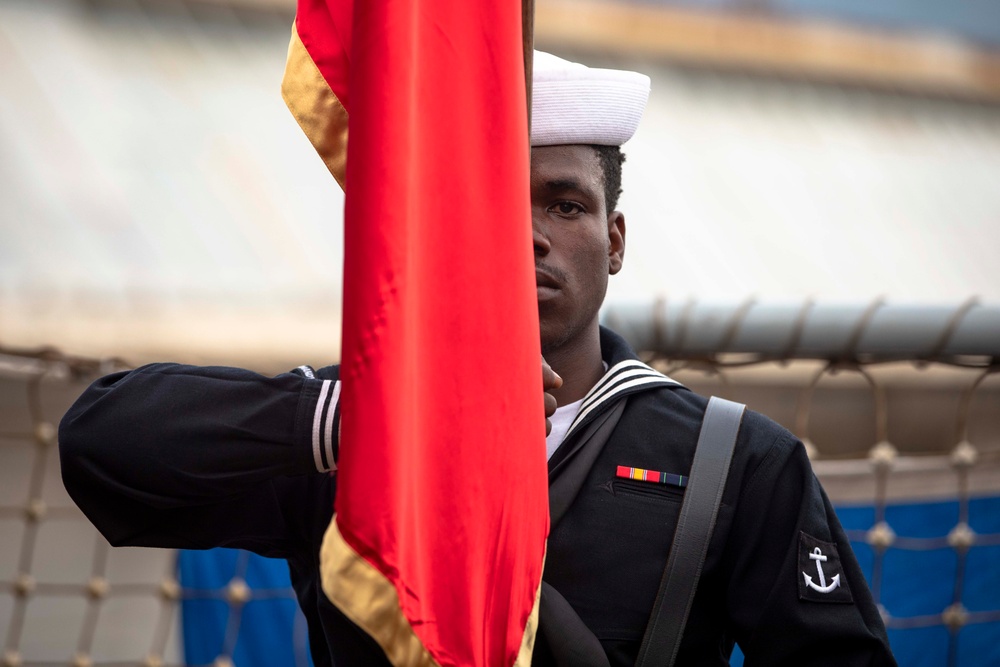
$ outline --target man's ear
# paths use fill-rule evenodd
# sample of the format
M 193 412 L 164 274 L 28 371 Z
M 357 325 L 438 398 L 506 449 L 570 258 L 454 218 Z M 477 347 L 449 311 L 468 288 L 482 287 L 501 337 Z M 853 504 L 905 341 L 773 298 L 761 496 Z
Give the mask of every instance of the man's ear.
M 625 249 L 625 237 L 626 231 L 624 214 L 619 211 L 613 211 L 608 216 L 607 222 L 609 238 L 609 274 L 614 275 L 618 273 L 622 267 Z

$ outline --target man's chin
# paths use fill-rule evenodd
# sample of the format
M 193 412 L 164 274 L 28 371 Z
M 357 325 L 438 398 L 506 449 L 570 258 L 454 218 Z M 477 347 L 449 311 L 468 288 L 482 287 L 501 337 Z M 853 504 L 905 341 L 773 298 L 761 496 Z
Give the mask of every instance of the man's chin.
M 563 341 L 563 333 L 559 327 L 554 323 L 541 319 L 540 322 L 540 335 L 541 347 L 543 356 L 560 346 Z
M 539 316 L 540 338 L 543 355 L 555 350 L 562 349 L 579 331 L 579 323 L 571 312 L 568 316 L 565 307 L 559 308 L 555 302 L 539 302 Z

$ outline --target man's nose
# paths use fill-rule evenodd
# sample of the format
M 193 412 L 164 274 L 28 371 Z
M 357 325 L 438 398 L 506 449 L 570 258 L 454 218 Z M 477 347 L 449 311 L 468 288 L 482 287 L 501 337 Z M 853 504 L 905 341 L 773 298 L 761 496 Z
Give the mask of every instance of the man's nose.
M 533 215 L 532 223 L 534 252 L 536 256 L 545 256 L 551 251 L 551 244 L 540 223 L 537 215 Z

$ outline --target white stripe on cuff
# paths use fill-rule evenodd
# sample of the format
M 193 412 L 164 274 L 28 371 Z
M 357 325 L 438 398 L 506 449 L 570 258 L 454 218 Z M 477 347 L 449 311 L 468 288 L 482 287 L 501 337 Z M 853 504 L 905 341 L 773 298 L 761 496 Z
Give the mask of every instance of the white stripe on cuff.
M 324 380 L 317 402 L 314 417 L 312 432 L 312 442 L 314 462 L 318 471 L 323 472 L 327 471 L 322 464 L 321 445 L 321 425 L 323 409 L 326 402 L 326 398 L 332 383 L 330 380 Z
M 325 421 L 324 430 L 324 447 L 330 472 L 337 470 L 337 465 L 334 459 L 333 448 L 333 428 L 334 418 L 338 405 L 341 388 L 341 383 L 338 379 L 334 385 Z

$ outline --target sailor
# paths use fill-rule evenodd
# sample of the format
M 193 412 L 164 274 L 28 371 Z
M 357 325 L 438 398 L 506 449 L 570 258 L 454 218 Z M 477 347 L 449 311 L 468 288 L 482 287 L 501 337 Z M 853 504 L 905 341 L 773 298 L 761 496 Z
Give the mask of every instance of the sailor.
M 610 277 L 623 269 L 626 243 L 625 215 L 617 209 L 624 158 L 620 148 L 635 132 L 649 93 L 649 78 L 639 73 L 590 68 L 538 52 L 534 64 L 531 173 L 531 201 L 542 351 L 556 375 L 546 370 L 552 428 L 548 438 L 551 522 L 534 665 L 634 665 L 653 607 L 687 485 L 706 400 L 641 362 L 619 335 L 599 325 L 598 315 Z M 313 434 L 314 415 L 331 410 L 338 421 L 338 391 L 320 391 L 327 381 L 338 387 L 339 367 L 301 368 L 270 379 L 241 369 L 154 364 L 98 379 L 67 412 L 59 429 L 64 482 L 73 498 L 112 544 L 180 548 L 237 547 L 288 560 L 294 589 L 309 624 L 311 652 L 315 665 L 389 665 L 378 646 L 326 600 L 319 582 L 319 545 L 331 518 L 336 478 L 327 473 L 336 457 L 336 427 Z M 802 444 L 782 427 L 750 411 L 743 420 L 717 520 L 684 633 L 677 665 L 725 665 L 736 642 L 753 665 L 893 665 L 885 630 L 847 538 L 811 469 Z

